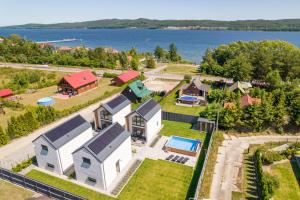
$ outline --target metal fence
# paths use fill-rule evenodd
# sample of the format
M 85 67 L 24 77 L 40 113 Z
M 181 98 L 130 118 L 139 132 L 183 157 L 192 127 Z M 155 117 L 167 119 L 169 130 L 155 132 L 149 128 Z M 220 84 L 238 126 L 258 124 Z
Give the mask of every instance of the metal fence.
M 38 193 L 40 193 L 54 199 L 67 200 L 85 200 L 87 199 L 81 197 L 65 191 L 51 186 L 32 179 L 16 173 L 10 171 L 2 168 L 0 168 L 0 178 L 4 180 L 8 181 L 12 183 L 29 189 Z
M 173 121 L 184 122 L 193 124 L 197 123 L 198 117 L 196 116 L 181 114 L 177 113 L 167 112 L 163 111 L 162 114 L 162 119 L 165 120 Z

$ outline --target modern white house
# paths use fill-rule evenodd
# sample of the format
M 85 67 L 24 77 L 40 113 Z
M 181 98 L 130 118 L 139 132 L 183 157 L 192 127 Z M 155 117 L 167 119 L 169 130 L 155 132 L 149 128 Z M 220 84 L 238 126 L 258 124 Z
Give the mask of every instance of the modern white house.
M 135 110 L 130 113 L 127 117 L 127 126 L 133 140 L 139 140 L 144 142 L 147 143 L 151 142 L 154 138 L 159 132 L 161 128 L 161 119 L 162 117 L 160 104 L 153 100 L 154 99 L 149 99 L 142 104 Z
M 100 107 L 95 110 L 94 113 L 95 123 L 96 129 L 101 129 L 101 130 L 114 123 L 117 122 L 122 126 L 126 126 L 126 117 L 131 111 L 131 103 L 124 95 L 120 95 L 108 102 L 100 105 Z
M 78 115 L 59 125 L 55 127 L 47 132 L 41 135 L 32 141 L 38 165 L 40 167 L 59 174 L 63 174 L 69 169 L 73 166 L 73 160 L 72 153 L 81 146 L 93 137 L 93 131 L 90 123 L 85 120 L 82 116 Z
M 125 168 L 132 158 L 131 141 L 130 134 L 118 123 L 114 123 L 109 126 L 73 153 L 74 166 L 76 175 L 76 178 L 79 182 L 87 184 L 106 191 L 109 186 L 123 169 Z

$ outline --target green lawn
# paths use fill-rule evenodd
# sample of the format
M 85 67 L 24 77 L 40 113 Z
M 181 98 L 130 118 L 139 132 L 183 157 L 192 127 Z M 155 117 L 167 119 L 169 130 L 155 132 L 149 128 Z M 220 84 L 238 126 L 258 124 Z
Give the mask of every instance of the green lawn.
M 160 160 L 156 161 L 148 159 L 146 159 L 120 194 L 120 199 L 154 200 L 156 199 L 171 200 L 181 200 L 185 199 L 192 176 L 193 172 L 193 168 L 178 164 Z
M 163 111 L 178 113 L 184 114 L 191 115 L 199 116 L 199 113 L 205 109 L 205 106 L 198 106 L 192 107 L 182 106 L 176 105 L 176 101 L 178 97 L 178 95 L 177 93 L 180 88 L 183 84 L 184 83 L 182 83 L 160 102 Z
M 271 171 L 272 175 L 276 176 L 279 180 L 280 185 L 278 190 L 276 190 L 274 195 L 273 198 L 275 200 L 299 200 L 300 198 L 300 186 L 299 188 L 300 180 L 300 170 L 296 163 L 294 162 L 285 162 L 287 163 L 275 164 L 271 166 Z
M 34 194 L 34 192 L 32 192 L 23 188 L 12 184 L 2 180 L 0 180 L 0 200 L 21 200 L 29 198 L 33 196 Z
M 145 159 L 144 161 L 125 187 L 117 199 L 124 200 L 132 199 L 133 200 L 151 200 L 149 199 L 180 200 L 185 199 L 193 174 L 193 169 L 190 167 L 178 164 L 160 160 Z M 112 200 L 113 198 L 75 184 L 65 180 L 60 179 L 33 169 L 26 175 L 29 177 L 54 186 L 89 199 L 106 200 Z
M 206 134 L 203 132 L 201 132 L 198 130 L 191 129 L 191 124 L 182 122 L 177 122 L 173 121 L 163 120 L 163 122 L 162 122 L 164 126 L 161 131 L 160 134 L 166 136 L 176 135 L 177 136 L 189 138 L 194 139 L 199 139 L 203 141 L 204 141 Z
M 162 69 L 162 73 L 174 74 L 189 75 L 194 75 L 198 74 L 197 70 L 197 66 L 190 64 L 168 64 L 167 69 L 166 67 L 163 71 Z

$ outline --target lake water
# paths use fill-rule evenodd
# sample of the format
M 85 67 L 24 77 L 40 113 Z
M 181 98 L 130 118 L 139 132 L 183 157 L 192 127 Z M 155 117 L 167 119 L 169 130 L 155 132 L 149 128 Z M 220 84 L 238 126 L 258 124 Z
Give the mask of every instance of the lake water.
M 140 51 L 153 51 L 156 46 L 159 45 L 164 48 L 168 48 L 169 44 L 173 42 L 176 44 L 180 53 L 184 58 L 198 63 L 206 49 L 215 47 L 221 44 L 227 44 L 231 42 L 241 40 L 245 41 L 256 40 L 284 40 L 290 42 L 299 47 L 300 47 L 300 32 L 265 32 L 255 31 L 251 32 L 243 31 L 215 31 L 193 30 L 167 30 L 145 29 L 0 29 L 0 35 L 5 36 L 15 33 L 34 41 L 39 41 L 58 40 L 66 38 L 73 38 L 80 39 L 80 41 L 69 42 L 65 43 L 57 43 L 57 45 L 66 45 L 71 46 L 84 45 L 93 48 L 99 46 L 110 46 L 119 50 L 127 50 L 134 46 Z

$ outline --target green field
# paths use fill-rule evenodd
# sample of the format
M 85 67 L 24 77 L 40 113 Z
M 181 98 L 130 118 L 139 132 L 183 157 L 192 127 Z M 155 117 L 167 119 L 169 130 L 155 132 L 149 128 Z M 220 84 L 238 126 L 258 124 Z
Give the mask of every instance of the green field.
M 163 71 L 162 69 L 162 73 L 174 74 L 189 75 L 194 75 L 198 74 L 197 70 L 197 66 L 190 64 L 166 64 L 168 65 Z
M 193 168 L 178 164 L 160 160 L 145 159 L 141 166 L 139 168 L 122 191 L 117 199 L 124 200 L 132 199 L 133 200 L 153 200 L 157 199 L 172 200 L 180 200 L 185 199 L 191 180 L 193 172 Z M 27 176 L 40 181 L 59 188 L 89 199 L 105 200 L 114 199 L 114 198 L 105 195 L 70 182 L 65 180 L 60 179 L 36 170 L 32 170 L 25 176 Z
M 178 113 L 190 115 L 199 116 L 199 113 L 205 109 L 205 106 L 198 106 L 192 107 L 182 106 L 176 105 L 176 101 L 178 97 L 178 95 L 177 93 L 179 89 L 183 84 L 180 84 L 177 88 L 172 91 L 168 96 L 164 97 L 164 99 L 160 102 L 163 111 Z
M 24 189 L 23 188 L 12 184 L 5 181 L 0 180 L 0 200 L 21 200 L 29 198 L 33 196 L 34 194 L 34 193 L 28 190 Z
M 191 124 L 182 122 L 177 122 L 173 121 L 163 120 L 163 122 L 162 122 L 164 126 L 161 131 L 160 134 L 166 136 L 176 135 L 177 136 L 189 138 L 194 139 L 199 139 L 203 141 L 204 141 L 206 134 L 197 130 L 192 129 Z
M 285 163 L 275 164 L 271 166 L 271 174 L 275 176 L 279 179 L 279 183 L 280 183 L 279 189 L 276 190 L 274 195 L 273 198 L 275 200 L 299 200 L 300 198 L 300 168 L 298 167 L 296 162 L 287 162 Z

